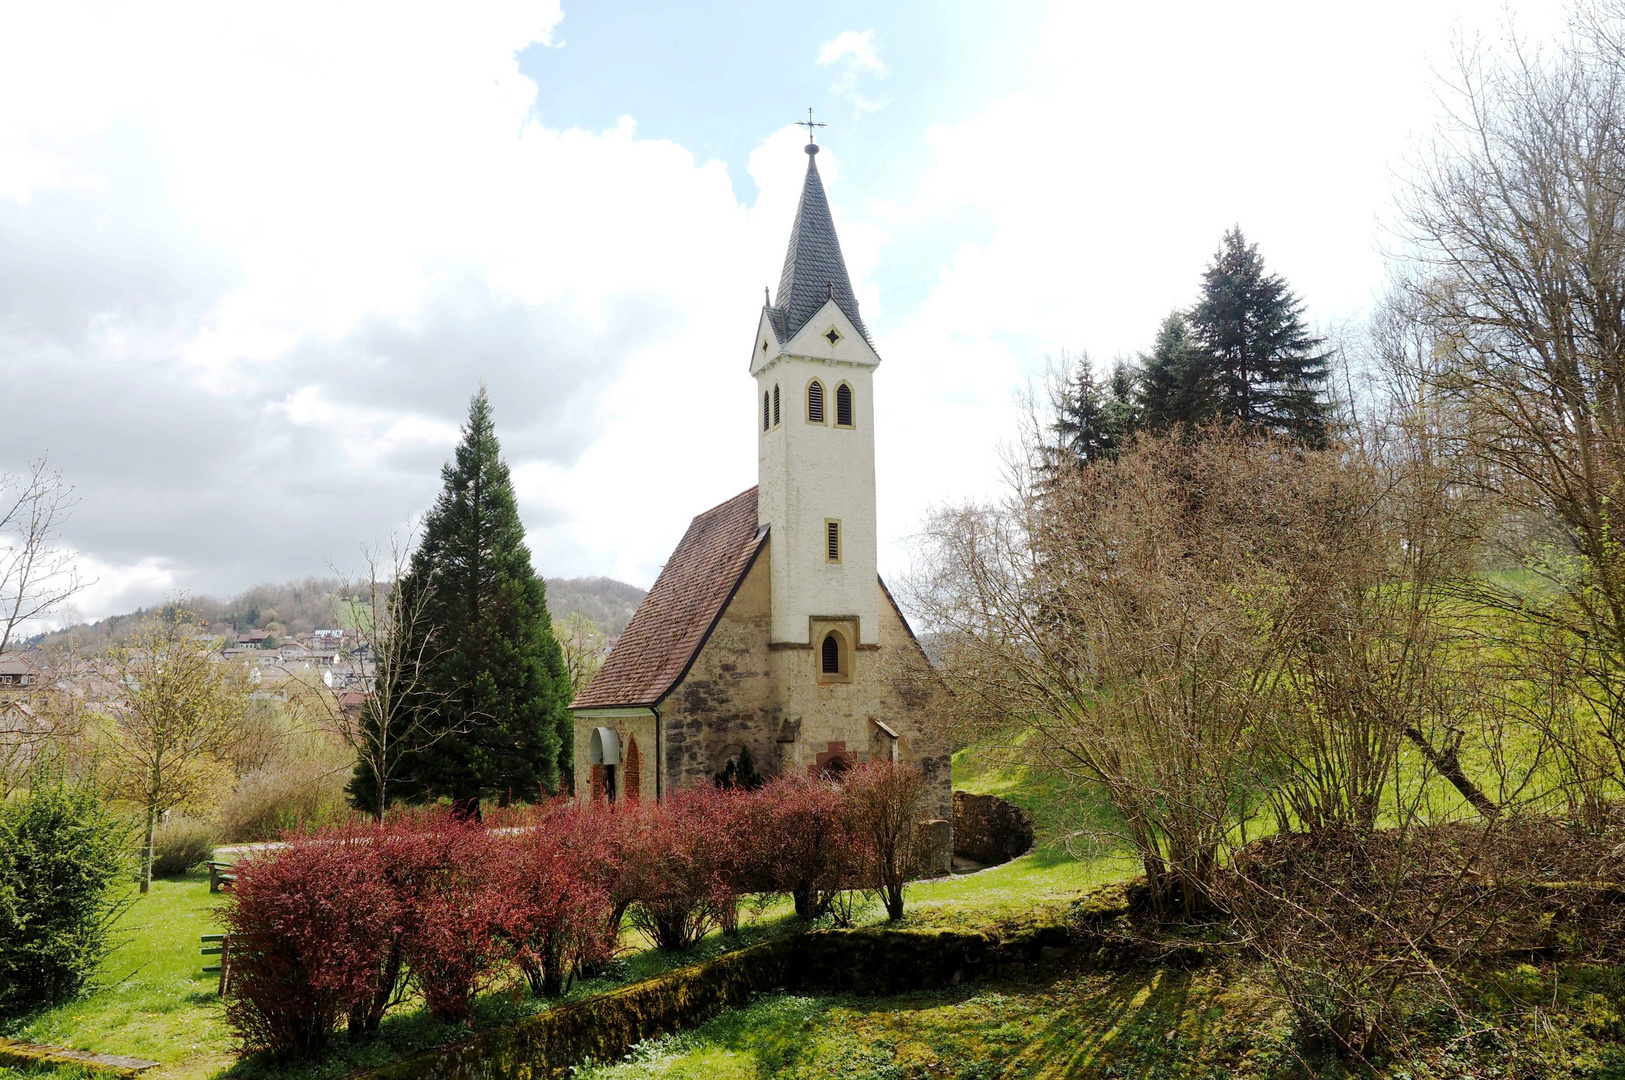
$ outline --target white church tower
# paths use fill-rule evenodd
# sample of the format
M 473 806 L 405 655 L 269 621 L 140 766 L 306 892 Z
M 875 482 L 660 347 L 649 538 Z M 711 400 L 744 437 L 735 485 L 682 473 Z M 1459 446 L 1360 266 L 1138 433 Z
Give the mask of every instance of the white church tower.
M 858 310 L 816 163 L 819 146 L 810 141 L 804 184 L 775 301 L 763 308 L 749 368 L 757 383 L 755 424 L 759 441 L 758 524 L 769 531 L 771 550 L 771 643 L 808 646 L 826 640 L 830 628 L 854 637 L 838 662 L 850 666 L 849 648 L 879 645 L 879 614 L 872 374 L 880 363 Z

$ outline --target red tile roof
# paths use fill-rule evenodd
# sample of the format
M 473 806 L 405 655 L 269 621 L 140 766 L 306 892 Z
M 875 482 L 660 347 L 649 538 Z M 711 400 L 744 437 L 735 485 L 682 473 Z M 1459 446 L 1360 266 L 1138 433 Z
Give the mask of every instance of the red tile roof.
M 696 517 L 594 679 L 570 705 L 575 709 L 655 705 L 682 678 L 766 539 L 757 526 L 757 488 L 752 488 Z

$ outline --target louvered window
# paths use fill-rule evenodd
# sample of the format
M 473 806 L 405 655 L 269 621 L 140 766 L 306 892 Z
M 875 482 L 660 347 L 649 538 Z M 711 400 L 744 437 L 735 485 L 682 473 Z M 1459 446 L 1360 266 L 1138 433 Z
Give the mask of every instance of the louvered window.
M 769 430 L 771 417 L 770 404 L 770 395 L 766 392 L 764 392 L 762 417 L 763 429 L 765 431 Z
M 843 427 L 853 427 L 853 400 L 851 387 L 843 382 L 836 390 L 836 425 Z
M 809 384 L 807 392 L 807 403 L 808 414 L 807 418 L 810 423 L 823 424 L 825 419 L 824 387 L 820 381 L 814 380 Z
M 835 520 L 826 520 L 827 561 L 833 563 L 841 561 L 841 547 L 840 522 Z
M 823 674 L 840 674 L 840 643 L 835 633 L 829 633 L 823 640 L 821 651 L 821 669 Z
M 776 383 L 772 392 L 772 419 L 774 426 L 780 422 L 780 391 L 779 387 Z

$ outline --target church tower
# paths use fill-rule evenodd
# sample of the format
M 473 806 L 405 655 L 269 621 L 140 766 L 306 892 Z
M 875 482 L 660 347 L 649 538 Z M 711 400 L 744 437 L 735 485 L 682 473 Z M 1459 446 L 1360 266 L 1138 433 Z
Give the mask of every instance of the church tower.
M 754 423 L 759 444 L 758 525 L 767 531 L 771 550 L 771 641 L 774 645 L 811 647 L 833 655 L 819 655 L 822 668 L 851 672 L 855 649 L 879 645 L 879 608 L 872 375 L 880 363 L 858 309 L 816 162 L 819 146 L 810 141 L 805 179 L 775 301 L 763 307 L 749 368 L 757 383 Z

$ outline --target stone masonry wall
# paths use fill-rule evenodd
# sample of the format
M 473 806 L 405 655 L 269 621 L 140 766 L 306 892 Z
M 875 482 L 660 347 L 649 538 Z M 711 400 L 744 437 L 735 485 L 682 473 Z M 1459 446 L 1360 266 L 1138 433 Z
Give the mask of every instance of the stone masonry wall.
M 954 854 L 987 865 L 995 865 L 1009 861 L 1030 850 L 1034 842 L 1033 818 L 1029 812 L 1004 799 L 991 795 L 975 795 L 960 791 L 953 791 L 953 822 Z
M 775 761 L 780 712 L 775 699 L 768 644 L 770 633 L 770 550 L 761 551 L 685 677 L 659 706 L 664 735 L 663 766 L 666 783 L 673 789 L 712 783 L 715 774 L 739 748 L 748 746 L 759 771 L 767 774 Z

